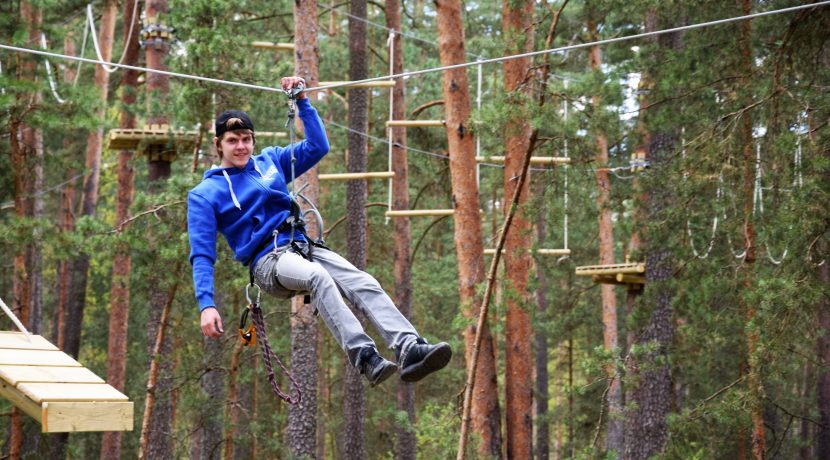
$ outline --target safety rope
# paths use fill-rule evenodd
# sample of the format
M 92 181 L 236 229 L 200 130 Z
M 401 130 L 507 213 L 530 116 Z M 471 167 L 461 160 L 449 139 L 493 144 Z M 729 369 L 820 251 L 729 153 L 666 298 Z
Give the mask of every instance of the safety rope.
M 134 26 L 137 16 L 139 1 L 135 0 L 132 16 L 132 20 L 129 26 L 128 34 L 124 43 L 124 47 L 117 65 L 111 68 L 105 64 L 101 64 L 102 68 L 108 73 L 112 73 L 118 70 L 118 68 L 123 62 L 126 56 L 126 52 L 132 37 Z M 97 35 L 95 28 L 95 23 L 92 10 L 92 5 L 91 3 L 87 5 L 87 23 L 88 27 L 91 32 L 94 47 L 99 60 L 104 61 L 100 48 Z
M 261 291 L 259 287 L 252 283 L 246 287 L 246 297 L 248 298 L 249 308 L 252 314 L 252 321 L 262 354 L 269 381 L 275 394 L 288 403 L 293 405 L 299 403 L 302 398 L 302 391 L 300 386 L 276 354 L 272 349 L 267 338 L 264 317 L 260 307 Z M 273 369 L 272 358 L 276 361 L 282 371 L 288 378 L 296 391 L 296 397 L 292 397 L 281 390 L 276 380 L 276 376 Z M 252 302 L 248 293 L 248 288 L 252 286 L 258 288 L 256 302 Z
M 27 329 L 26 329 L 22 323 L 8 306 L 4 303 L 2 299 L 0 299 L 0 307 L 12 321 L 19 330 L 24 333 L 28 341 L 31 342 L 31 336 Z
M 394 29 L 389 29 L 389 36 L 387 42 L 389 58 L 389 75 L 394 74 L 394 68 L 395 58 L 394 49 L 395 35 L 396 33 Z M 393 127 L 387 125 L 388 149 L 388 171 L 393 172 Z M 394 120 L 394 96 L 395 88 L 394 86 L 389 89 L 389 113 L 388 120 Z M 388 188 L 388 198 L 387 209 L 393 211 L 393 177 L 390 177 L 387 184 Z M 387 214 L 384 224 L 388 225 L 390 218 Z
M 794 12 L 806 9 L 822 7 L 830 5 L 830 0 L 825 1 L 739 16 L 627 36 L 582 43 L 544 50 L 445 66 L 412 71 L 349 82 L 337 83 L 315 87 L 306 88 L 305 93 L 320 91 L 359 84 L 412 76 L 457 69 L 486 64 L 499 63 L 509 60 L 531 57 L 547 54 L 560 53 L 572 50 L 604 45 L 713 26 L 774 15 Z M 0 49 L 18 52 L 85 62 L 101 65 L 110 66 L 158 74 L 173 77 L 270 92 L 281 92 L 281 89 L 267 86 L 244 83 L 148 68 L 60 54 L 4 44 L 0 44 Z
M 57 84 L 54 78 L 51 65 L 48 59 L 44 59 L 48 81 L 52 94 L 56 101 L 61 105 L 65 103 L 65 99 L 61 98 L 57 90 Z M 41 32 L 40 39 L 42 49 L 47 49 L 47 42 L 45 34 Z

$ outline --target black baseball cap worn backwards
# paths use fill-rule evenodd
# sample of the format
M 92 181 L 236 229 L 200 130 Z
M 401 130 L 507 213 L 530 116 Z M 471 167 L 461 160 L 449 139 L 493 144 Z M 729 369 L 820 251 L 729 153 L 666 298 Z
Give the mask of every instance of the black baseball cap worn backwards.
M 215 119 L 215 137 L 220 138 L 225 132 L 243 129 L 254 131 L 254 126 L 249 116 L 244 112 L 239 110 L 231 109 L 223 112 Z M 231 128 L 227 126 L 227 122 L 234 117 L 242 121 L 242 125 L 236 124 Z

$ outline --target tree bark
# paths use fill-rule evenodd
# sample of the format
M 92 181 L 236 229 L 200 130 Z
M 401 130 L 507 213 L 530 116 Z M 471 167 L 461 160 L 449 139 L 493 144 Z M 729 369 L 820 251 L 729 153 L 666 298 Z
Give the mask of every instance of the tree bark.
M 71 292 L 66 313 L 66 323 L 64 337 L 64 351 L 77 359 L 80 348 L 81 330 L 85 306 L 87 281 L 90 255 L 83 253 L 72 261 L 72 279 Z M 85 166 L 86 170 L 82 193 L 80 215 L 94 217 L 96 212 L 103 138 L 103 126 L 88 133 Z M 106 0 L 104 4 L 100 28 L 98 35 L 102 58 L 106 61 L 111 61 L 114 33 L 117 11 L 117 0 Z M 95 67 L 95 85 L 99 91 L 100 105 L 97 111 L 98 119 L 103 120 L 106 114 L 109 86 L 109 74 L 100 66 Z
M 504 269 L 507 276 L 507 306 L 505 336 L 506 450 L 508 459 L 530 459 L 533 455 L 532 428 L 533 359 L 532 340 L 533 332 L 529 313 L 530 297 L 527 288 L 531 262 L 530 223 L 523 215 L 522 208 L 528 202 L 529 176 L 519 192 L 519 207 L 505 241 Z M 513 114 L 504 127 L 505 162 L 504 175 L 504 197 L 511 197 L 516 193 L 517 179 L 521 174 L 524 158 L 531 147 L 530 143 L 532 132 L 528 103 L 531 97 L 530 86 L 526 80 L 532 62 L 529 57 L 504 61 L 504 82 Z M 502 22 L 503 34 L 508 45 L 506 54 L 517 54 L 532 51 L 534 46 L 533 1 L 502 0 Z M 505 214 L 509 211 L 505 205 Z
M 459 295 L 464 314 L 469 322 L 464 331 L 465 357 L 469 364 L 476 335 L 475 325 L 481 298 L 476 293 L 476 285 L 484 280 L 483 239 L 479 211 L 478 188 L 475 175 L 476 167 L 474 138 L 468 127 L 470 123 L 470 98 L 466 69 L 446 70 L 442 75 L 442 95 L 443 93 L 454 208 L 454 243 L 456 248 L 459 278 Z M 501 458 L 500 410 L 498 400 L 494 345 L 489 327 L 485 324 L 483 328 L 479 362 L 476 371 L 471 413 L 473 429 L 480 439 L 479 454 L 482 458 Z M 442 66 L 466 62 L 460 0 L 435 0 L 440 62 Z
M 347 362 L 343 384 L 344 430 L 342 440 L 342 454 L 344 459 L 361 459 L 366 457 L 364 424 L 365 420 L 365 397 L 363 383 L 363 378 L 351 364 Z M 348 181 L 347 190 L 347 222 L 348 260 L 356 267 L 362 270 L 366 268 L 367 224 L 367 186 L 365 181 Z M 366 172 L 367 160 L 367 150 L 366 139 L 358 133 L 368 132 L 368 91 L 364 88 L 351 88 L 348 92 L 349 113 L 348 120 L 350 131 L 348 135 L 348 173 Z M 368 78 L 367 39 L 366 23 L 360 19 L 366 19 L 367 5 L 366 0 L 350 0 L 349 36 L 349 77 L 352 81 Z M 364 323 L 362 316 L 353 308 L 357 317 Z
M 756 238 L 753 215 L 753 203 L 756 168 L 755 152 L 752 134 L 753 124 L 751 113 L 747 112 L 741 116 L 739 132 L 744 164 L 743 199 L 745 246 L 746 253 L 741 264 L 739 275 L 743 289 L 750 290 L 755 286 Z M 758 332 L 752 329 L 752 321 L 755 315 L 755 307 L 742 296 L 741 306 L 746 316 L 746 331 L 748 351 L 747 362 L 748 377 L 749 405 L 752 424 L 752 455 L 757 460 L 763 459 L 765 452 L 765 433 L 763 407 L 763 385 L 759 369 L 760 363 L 757 355 L 759 336 Z M 752 104 L 753 99 L 749 83 L 751 78 L 754 64 L 751 48 L 751 21 L 747 20 L 740 23 L 741 34 L 738 43 L 744 80 L 747 85 L 741 102 L 746 107 Z M 741 0 L 743 12 L 748 15 L 751 11 L 750 0 Z
M 816 428 L 816 440 L 817 458 L 830 458 L 830 429 L 826 428 L 830 426 L 830 300 L 824 298 L 818 310 L 819 328 L 825 332 L 819 335 L 817 343 L 817 355 L 820 366 L 816 366 L 818 375 L 817 384 L 817 404 L 819 412 L 819 420 L 822 426 Z M 820 280 L 826 286 L 830 286 L 830 269 L 826 261 L 819 269 Z M 822 254 L 829 254 L 826 249 Z
M 663 453 L 668 437 L 667 417 L 673 406 L 673 386 L 668 354 L 674 337 L 673 302 L 674 292 L 670 282 L 674 273 L 671 241 L 656 236 L 646 231 L 640 242 L 646 263 L 644 296 L 629 295 L 627 300 L 640 303 L 637 308 L 651 310 L 647 325 L 635 335 L 635 344 L 652 349 L 639 355 L 631 354 L 627 358 L 626 377 L 629 387 L 626 393 L 629 402 L 625 414 L 625 438 L 624 459 L 644 460 Z M 646 223 L 664 221 L 673 204 L 674 196 L 667 183 L 650 185 L 649 193 L 640 197 L 635 215 L 640 222 L 635 223 L 634 228 L 648 228 Z M 642 127 L 642 134 L 649 141 L 645 148 L 648 162 L 652 167 L 652 177 L 659 177 L 670 168 L 677 137 L 668 127 L 661 127 L 662 131 L 651 132 Z M 682 34 L 662 35 L 658 41 L 660 49 L 679 49 L 682 45 Z M 646 30 L 655 30 L 654 12 L 648 12 L 646 19 Z M 651 119 L 652 112 L 641 112 L 643 126 L 649 126 L 644 122 Z M 646 300 L 652 304 L 646 306 Z
M 294 458 L 312 458 L 316 457 L 318 424 L 317 415 L 317 397 L 318 375 L 317 354 L 318 332 L 312 306 L 304 304 L 302 296 L 292 300 L 291 330 L 291 354 L 292 372 L 303 393 L 303 397 L 300 403 L 288 407 L 288 424 L 286 430 L 287 442 Z M 295 63 L 295 73 L 306 80 L 307 85 L 316 86 L 319 80 L 319 68 L 317 4 L 314 0 L 294 1 Z M 298 191 L 305 184 L 310 184 L 303 194 L 316 203 L 319 196 L 319 184 L 317 178 L 317 166 L 296 179 Z M 317 235 L 319 230 L 315 221 L 311 220 L 308 229 L 310 235 Z
M 612 211 L 610 198 L 611 190 L 608 169 L 608 144 L 607 139 L 601 127 L 596 127 L 595 132 L 596 152 L 595 159 L 598 166 L 595 173 L 597 188 L 597 204 L 599 215 L 599 264 L 615 264 L 613 233 Z M 605 449 L 621 455 L 624 449 L 623 440 L 624 435 L 621 414 L 623 409 L 621 381 L 616 372 L 616 367 L 613 361 L 606 366 L 606 374 L 610 382 L 607 395 L 607 432 Z M 618 348 L 617 300 L 614 284 L 601 284 L 601 291 L 603 334 L 603 345 L 606 352 L 615 358 Z M 588 49 L 591 68 L 594 73 L 601 73 L 602 57 L 600 46 L 593 46 Z M 598 39 L 596 20 L 592 16 L 587 23 L 589 41 Z M 604 110 L 599 96 L 595 95 L 591 99 L 595 114 Z
M 536 379 L 535 386 L 535 418 L 537 422 L 535 450 L 535 456 L 537 460 L 546 460 L 550 458 L 549 383 L 548 361 L 549 355 L 548 334 L 545 327 L 537 327 L 534 332 L 536 345 L 535 368 Z M 548 299 L 549 289 L 548 280 L 543 266 L 537 262 L 535 269 L 538 286 L 536 292 L 537 320 L 542 324 L 546 324 L 548 317 Z M 538 216 L 535 227 L 536 233 L 536 240 L 540 242 L 545 241 L 547 234 L 545 218 L 546 213 L 542 212 Z M 540 199 L 544 198 L 545 184 L 541 182 L 536 182 L 535 193 Z
M 394 253 L 395 303 L 403 315 L 409 319 L 412 313 L 411 259 L 410 255 L 411 237 L 411 226 L 409 218 L 399 218 L 394 220 Z M 407 145 L 407 128 L 389 128 L 391 141 L 392 169 L 395 175 L 392 181 L 393 209 L 409 209 Z M 400 426 L 396 428 L 395 456 L 396 460 L 415 460 L 417 451 L 417 441 L 413 427 L 415 420 L 415 384 L 399 382 L 397 393 L 397 409 L 407 414 L 410 426 Z M 404 50 L 401 29 L 401 5 L 399 0 L 386 0 L 386 27 L 395 32 L 392 48 L 393 57 L 392 74 L 403 73 Z M 406 119 L 405 87 L 405 79 L 397 79 L 392 90 L 392 120 Z
M 128 324 L 129 318 L 131 263 L 131 254 L 129 245 L 123 242 L 115 244 L 111 288 L 111 304 L 109 320 L 107 382 L 121 392 L 125 391 L 126 377 Z M 131 165 L 132 154 L 131 150 L 121 150 L 119 154 L 118 160 L 115 222 L 119 224 L 129 219 L 134 190 L 134 171 Z M 122 94 L 119 126 L 123 129 L 132 129 L 136 127 L 134 112 L 138 79 L 138 71 L 125 69 L 121 83 Z M 136 0 L 129 0 L 124 3 L 124 41 L 131 37 L 125 48 L 124 64 L 136 66 L 139 57 L 138 32 L 139 21 L 133 15 Z M 101 460 L 121 458 L 122 431 L 104 433 L 102 437 Z

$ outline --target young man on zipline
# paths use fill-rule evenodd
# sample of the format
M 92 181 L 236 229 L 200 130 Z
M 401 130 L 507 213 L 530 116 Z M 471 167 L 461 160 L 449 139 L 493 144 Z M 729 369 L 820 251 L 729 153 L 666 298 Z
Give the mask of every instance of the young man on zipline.
M 305 140 L 286 147 L 271 146 L 252 157 L 255 141 L 254 125 L 247 114 L 238 110 L 228 110 L 216 117 L 214 142 L 222 163 L 207 170 L 201 183 L 191 190 L 188 196 L 188 227 L 195 292 L 201 313 L 201 329 L 205 336 L 217 338 L 223 334 L 222 319 L 213 298 L 217 232 L 222 233 L 238 261 L 249 267 L 252 275 L 264 290 L 279 297 L 290 296 L 299 292 L 309 292 L 314 306 L 337 341 L 347 354 L 349 361 L 375 386 L 399 370 L 401 381 L 414 382 L 447 365 L 453 352 L 447 343 L 428 344 L 396 307 L 377 281 L 334 252 L 306 238 L 299 207 L 289 192 L 287 184 L 317 164 L 329 150 L 329 144 L 320 116 L 300 89 L 304 83 L 300 77 L 286 77 L 281 80 L 282 89 L 292 96 L 305 130 Z M 397 364 L 380 357 L 376 346 L 344 301 L 341 294 L 368 318 L 390 348 L 395 350 Z

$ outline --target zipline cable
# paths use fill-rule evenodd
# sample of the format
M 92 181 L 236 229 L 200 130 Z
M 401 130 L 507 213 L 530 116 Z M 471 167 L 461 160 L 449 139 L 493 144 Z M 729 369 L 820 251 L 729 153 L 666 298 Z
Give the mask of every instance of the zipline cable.
M 391 78 L 400 78 L 469 67 L 479 65 L 503 62 L 509 60 L 567 51 L 595 46 L 604 45 L 665 34 L 697 29 L 768 16 L 787 13 L 830 5 L 830 0 L 826 0 L 821 2 L 740 16 L 645 33 L 622 37 L 600 40 L 545 50 L 464 63 L 395 74 Z M 172 77 L 208 82 L 217 84 L 278 93 L 283 91 L 279 88 L 225 80 L 148 68 L 60 54 L 4 44 L 0 44 L 0 49 L 11 51 L 84 62 L 164 75 Z M 306 93 L 390 79 L 389 75 L 385 76 L 308 88 Z

